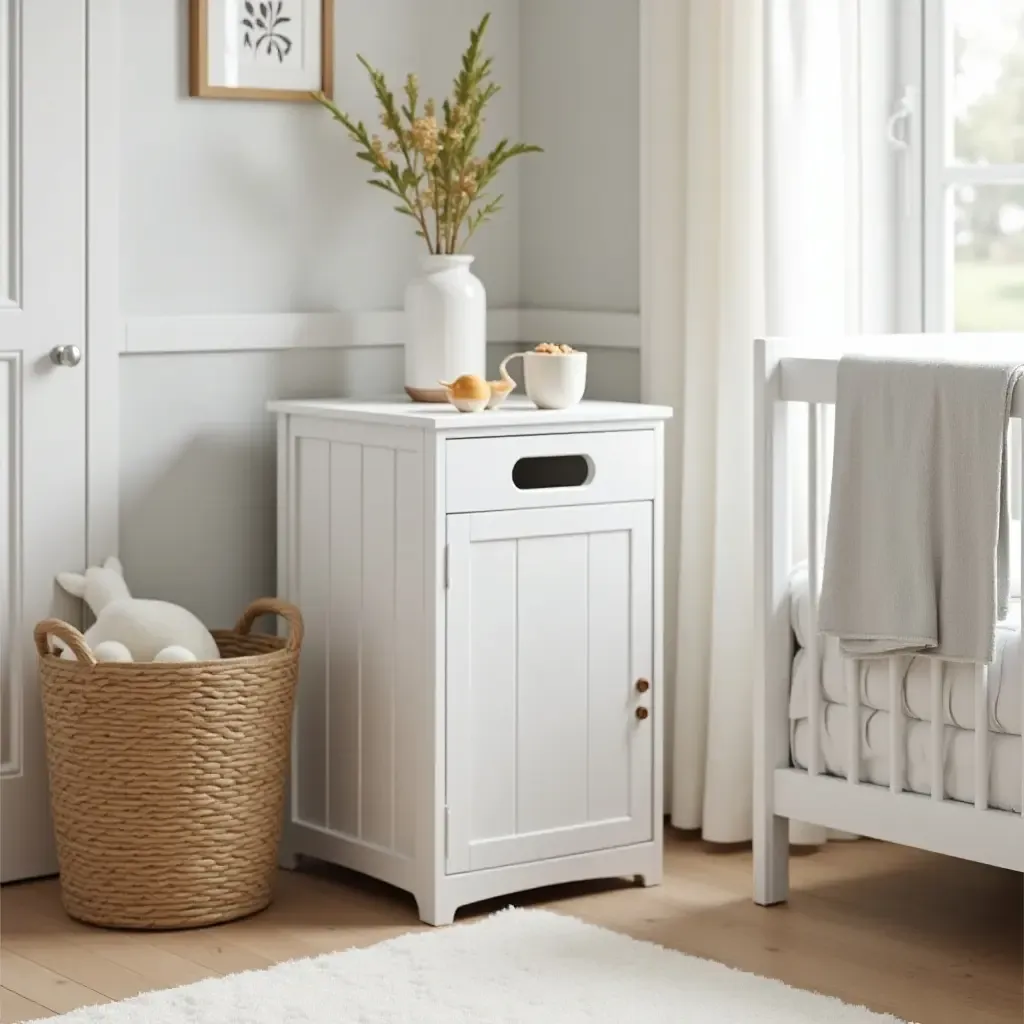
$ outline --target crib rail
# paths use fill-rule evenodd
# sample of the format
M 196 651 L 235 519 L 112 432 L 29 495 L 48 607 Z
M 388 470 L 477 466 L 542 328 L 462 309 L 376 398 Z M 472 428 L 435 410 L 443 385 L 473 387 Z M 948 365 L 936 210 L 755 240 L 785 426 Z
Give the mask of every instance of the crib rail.
M 836 370 L 838 358 L 827 358 L 808 356 L 783 356 L 778 361 L 778 396 L 782 401 L 800 403 L 823 403 L 834 405 L 836 394 Z M 959 358 L 975 357 L 979 359 L 988 356 L 995 358 L 1002 352 L 1002 348 L 991 349 L 982 342 L 980 351 L 974 350 L 960 354 Z M 1018 418 L 1024 417 L 1024 389 L 1017 387 L 1011 406 L 1011 416 Z M 1024 346 L 1024 337 L 1017 336 L 1015 357 L 1020 358 L 1020 346 Z
M 848 730 L 843 738 L 845 768 L 827 764 L 823 736 L 822 638 L 817 629 L 831 471 L 831 429 L 839 354 L 850 344 L 823 355 L 808 355 L 789 342 L 758 342 L 756 421 L 764 445 L 757 453 L 757 585 L 764 602 L 758 613 L 760 667 L 755 706 L 755 885 L 757 902 L 770 903 L 785 899 L 786 817 L 1024 870 L 1024 749 L 1021 760 L 1021 815 L 991 807 L 988 666 L 976 666 L 974 683 L 973 806 L 949 799 L 946 781 L 946 703 L 944 699 L 945 661 L 931 657 L 928 744 L 930 798 L 908 791 L 908 730 L 903 684 L 911 658 L 904 656 L 887 658 L 889 783 L 884 787 L 867 782 L 862 714 L 865 697 L 863 663 L 853 658 L 844 662 Z M 788 617 L 791 511 L 806 513 L 809 611 L 805 650 L 809 665 L 806 712 L 808 745 L 805 769 L 795 768 L 790 759 L 788 709 L 792 651 Z M 806 508 L 791 510 L 790 441 L 797 442 L 789 410 L 806 406 Z M 981 358 L 993 357 L 1005 346 L 1020 355 L 1024 337 L 918 338 L 912 345 L 933 342 L 959 359 L 964 351 Z M 1017 511 L 1024 505 L 1024 453 L 1014 444 L 1011 477 Z M 912 344 L 905 338 L 871 340 L 856 351 L 891 350 Z M 1020 386 L 1013 397 L 1011 415 L 1019 421 L 1024 415 L 1024 386 Z M 1019 684 L 1024 698 L 1024 653 L 1022 649 Z M 1024 542 L 1020 554 L 1024 579 Z

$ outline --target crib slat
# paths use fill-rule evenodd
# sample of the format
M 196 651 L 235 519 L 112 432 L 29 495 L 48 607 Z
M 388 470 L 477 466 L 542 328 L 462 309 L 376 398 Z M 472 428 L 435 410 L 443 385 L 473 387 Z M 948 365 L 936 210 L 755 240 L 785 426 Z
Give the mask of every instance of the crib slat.
M 818 499 L 819 495 L 819 437 L 820 405 L 813 403 L 808 403 L 808 578 L 810 622 L 807 656 L 810 660 L 810 675 L 808 687 L 808 712 L 810 747 L 808 758 L 808 773 L 813 776 L 819 774 L 821 769 L 821 644 L 818 631 L 819 568 L 820 564 Z
M 890 725 L 889 743 L 890 751 L 889 763 L 890 767 L 890 790 L 894 793 L 900 793 L 903 789 L 904 770 L 903 763 L 905 747 L 905 721 L 901 685 L 902 664 L 898 658 L 891 656 L 888 660 L 889 674 L 889 691 Z
M 934 657 L 931 661 L 931 722 L 930 737 L 931 799 L 940 801 L 945 798 L 944 785 L 944 764 L 943 749 L 944 727 L 944 714 L 942 698 L 942 661 Z
M 980 810 L 986 810 L 988 806 L 989 773 L 988 768 L 989 731 L 988 708 L 988 665 L 976 665 L 974 685 L 975 699 L 975 722 L 974 783 L 975 807 Z
M 859 662 L 852 658 L 847 658 L 845 664 L 848 718 L 847 781 L 852 784 L 858 784 L 860 780 L 860 712 L 859 677 L 860 669 Z

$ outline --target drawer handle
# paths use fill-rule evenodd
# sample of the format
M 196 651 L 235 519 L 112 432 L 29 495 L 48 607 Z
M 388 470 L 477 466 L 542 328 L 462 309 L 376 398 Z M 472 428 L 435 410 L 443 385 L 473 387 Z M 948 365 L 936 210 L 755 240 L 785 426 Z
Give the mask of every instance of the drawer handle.
M 512 480 L 515 487 L 520 490 L 530 490 L 586 486 L 591 482 L 593 475 L 593 464 L 588 456 L 580 454 L 522 457 L 515 462 L 512 469 Z
M 635 714 L 638 720 L 644 720 L 648 718 L 649 712 L 647 708 L 643 707 L 637 707 Z

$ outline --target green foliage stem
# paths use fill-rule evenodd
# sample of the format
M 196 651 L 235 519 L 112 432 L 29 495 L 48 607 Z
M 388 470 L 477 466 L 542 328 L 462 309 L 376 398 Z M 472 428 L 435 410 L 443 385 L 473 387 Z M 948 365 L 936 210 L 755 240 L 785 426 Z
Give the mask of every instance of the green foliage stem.
M 419 87 L 414 75 L 407 76 L 403 92 L 405 102 L 399 105 L 384 76 L 361 55 L 356 56 L 367 73 L 381 112 L 380 121 L 389 138 L 387 143 L 369 132 L 363 122 L 354 120 L 322 93 L 313 93 L 314 98 L 341 124 L 357 147 L 357 157 L 371 165 L 373 175 L 367 183 L 399 200 L 394 210 L 417 221 L 417 235 L 425 240 L 430 253 L 458 253 L 473 235 L 501 209 L 501 195 L 491 199 L 486 191 L 507 161 L 525 154 L 543 152 L 538 146 L 501 140 L 482 158 L 476 156 L 485 123 L 485 110 L 501 88 L 490 80 L 493 59 L 482 55 L 482 44 L 490 17 L 488 13 L 472 31 L 449 95 L 438 108 L 430 99 L 419 109 Z M 389 153 L 400 155 L 400 162 L 392 159 Z

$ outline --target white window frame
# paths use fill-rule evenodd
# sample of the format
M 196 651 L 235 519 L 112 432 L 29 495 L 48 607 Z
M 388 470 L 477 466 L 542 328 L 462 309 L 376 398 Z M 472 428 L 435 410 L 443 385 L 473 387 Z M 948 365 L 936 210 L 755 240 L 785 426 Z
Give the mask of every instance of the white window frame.
M 897 329 L 902 333 L 955 331 L 954 247 L 949 241 L 951 186 L 1024 181 L 1024 164 L 995 167 L 959 165 L 955 161 L 948 114 L 954 82 L 948 74 L 951 39 L 946 30 L 946 0 L 896 0 L 897 71 L 896 98 L 889 124 L 889 140 L 896 152 L 898 222 L 894 241 L 899 284 L 896 304 Z M 1011 435 L 1011 477 L 1019 471 L 1024 441 L 1019 424 L 1016 420 Z M 1013 519 L 1022 520 L 1021 489 L 1015 481 L 1011 486 Z
M 989 166 L 956 164 L 948 114 L 954 85 L 949 74 L 951 37 L 946 30 L 946 0 L 898 0 L 899 84 L 897 94 L 905 99 L 905 108 L 895 108 L 890 126 L 892 142 L 899 151 L 899 221 L 897 243 L 900 284 L 897 314 L 900 332 L 943 332 L 955 330 L 954 247 L 949 239 L 951 186 L 1024 182 L 1024 165 Z
M 902 333 L 916 333 L 926 330 L 925 305 L 924 179 L 923 66 L 924 53 L 922 0 L 900 0 L 896 13 L 897 69 L 893 108 L 888 127 L 889 140 L 895 151 L 897 220 L 894 239 L 899 281 L 896 304 L 897 330 Z

